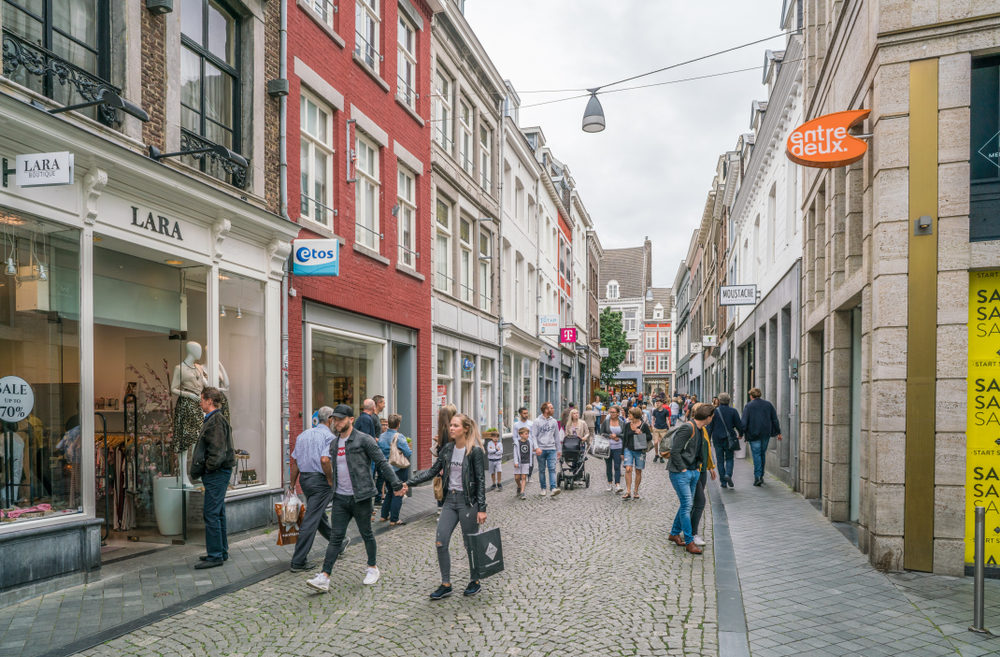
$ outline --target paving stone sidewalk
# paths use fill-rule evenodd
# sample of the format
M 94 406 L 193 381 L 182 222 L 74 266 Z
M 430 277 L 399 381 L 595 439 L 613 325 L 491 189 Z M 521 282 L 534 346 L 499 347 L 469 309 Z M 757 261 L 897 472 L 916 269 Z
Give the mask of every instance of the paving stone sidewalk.
M 971 633 L 967 630 L 972 621 L 972 579 L 915 573 L 885 574 L 871 567 L 865 556 L 809 503 L 786 486 L 768 476 L 764 487 L 752 487 L 752 465 L 744 460 L 736 462 L 736 488 L 719 491 L 724 503 L 736 555 L 752 657 L 861 655 L 871 657 L 890 655 L 924 656 L 947 655 L 1000 655 L 1000 638 Z M 986 627 L 1000 632 L 1000 580 L 987 580 Z
M 488 495 L 488 525 L 501 527 L 506 571 L 483 582 L 483 591 L 471 599 L 462 596 L 469 569 L 457 530 L 451 542 L 454 596 L 436 603 L 427 597 L 440 581 L 435 552 L 435 519 L 430 517 L 380 537 L 378 548 L 382 578 L 373 586 L 363 586 L 364 550 L 351 547 L 332 572 L 330 594 L 309 591 L 303 574 L 283 573 L 83 652 L 91 657 L 239 655 L 337 657 L 367 655 L 383 657 L 448 656 L 588 657 L 592 656 L 718 655 L 712 550 L 696 557 L 666 543 L 667 523 L 677 504 L 662 466 L 647 468 L 640 501 L 623 501 L 601 485 L 604 462 L 592 460 L 587 466 L 595 476 L 591 488 L 567 491 L 555 498 L 539 498 L 537 482 L 529 488 L 529 500 L 515 500 L 512 487 Z M 704 537 L 711 542 L 710 524 Z
M 73 646 L 86 645 L 88 639 L 126 632 L 210 599 L 221 592 L 247 585 L 287 570 L 293 546 L 276 546 L 276 533 L 271 529 L 231 538 L 230 558 L 223 567 L 196 571 L 192 567 L 204 550 L 204 545 L 189 545 L 168 548 L 105 566 L 97 577 L 85 584 L 50 593 L 0 610 L 0 657 L 36 657 L 40 655 L 70 654 Z M 436 505 L 429 486 L 416 490 L 403 504 L 400 520 L 409 521 L 434 513 Z M 327 542 L 317 535 L 311 554 L 311 561 L 321 561 Z M 404 531 L 405 527 L 389 528 L 386 523 L 373 522 L 377 534 Z M 350 545 L 361 544 L 352 522 L 349 529 Z

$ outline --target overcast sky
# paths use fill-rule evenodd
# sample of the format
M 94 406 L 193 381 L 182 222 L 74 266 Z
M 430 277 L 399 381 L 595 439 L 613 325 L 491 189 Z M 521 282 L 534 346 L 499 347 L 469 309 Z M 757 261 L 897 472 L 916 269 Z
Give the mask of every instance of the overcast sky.
M 699 224 L 719 155 L 734 148 L 740 134 L 748 131 L 751 100 L 767 98 L 761 79 L 765 48 L 781 50 L 785 41 L 780 38 L 610 88 L 614 89 L 754 67 L 754 71 L 600 96 L 608 126 L 602 133 L 588 134 L 580 130 L 586 98 L 531 108 L 525 106 L 577 93 L 526 93 L 533 90 L 590 88 L 780 33 L 781 0 L 715 0 L 706 4 L 683 0 L 466 0 L 465 16 L 503 77 L 510 80 L 522 98 L 521 126 L 540 125 L 555 156 L 568 165 L 605 248 L 638 246 L 647 234 L 653 242 L 653 285 L 672 286 L 679 262 L 685 257 L 692 232 Z

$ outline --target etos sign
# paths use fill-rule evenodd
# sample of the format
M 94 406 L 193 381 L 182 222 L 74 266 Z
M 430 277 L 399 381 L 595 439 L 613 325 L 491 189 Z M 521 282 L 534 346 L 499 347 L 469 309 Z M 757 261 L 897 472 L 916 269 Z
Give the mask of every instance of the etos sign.
M 870 110 L 851 110 L 825 115 L 812 120 L 793 130 L 787 139 L 786 154 L 789 159 L 801 165 L 822 168 L 834 168 L 850 164 L 862 158 L 869 147 L 865 141 L 849 135 L 848 130 L 868 117 Z

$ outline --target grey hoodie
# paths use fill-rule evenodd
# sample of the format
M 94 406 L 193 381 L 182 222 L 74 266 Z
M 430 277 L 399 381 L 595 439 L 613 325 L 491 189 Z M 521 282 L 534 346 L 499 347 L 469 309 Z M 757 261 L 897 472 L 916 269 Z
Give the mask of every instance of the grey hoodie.
M 561 443 L 562 443 L 558 421 L 554 416 L 547 418 L 540 414 L 532 423 L 530 436 L 536 447 L 545 450 L 552 450 L 561 451 Z

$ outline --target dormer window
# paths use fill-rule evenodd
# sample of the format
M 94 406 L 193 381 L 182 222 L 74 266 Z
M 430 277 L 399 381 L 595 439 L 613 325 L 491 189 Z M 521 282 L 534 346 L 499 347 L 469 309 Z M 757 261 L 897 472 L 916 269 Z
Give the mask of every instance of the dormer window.
M 619 284 L 616 280 L 612 280 L 607 283 L 606 294 L 606 299 L 619 299 Z
M 663 307 L 661 303 L 657 303 L 654 308 L 653 313 L 653 319 L 663 319 Z

